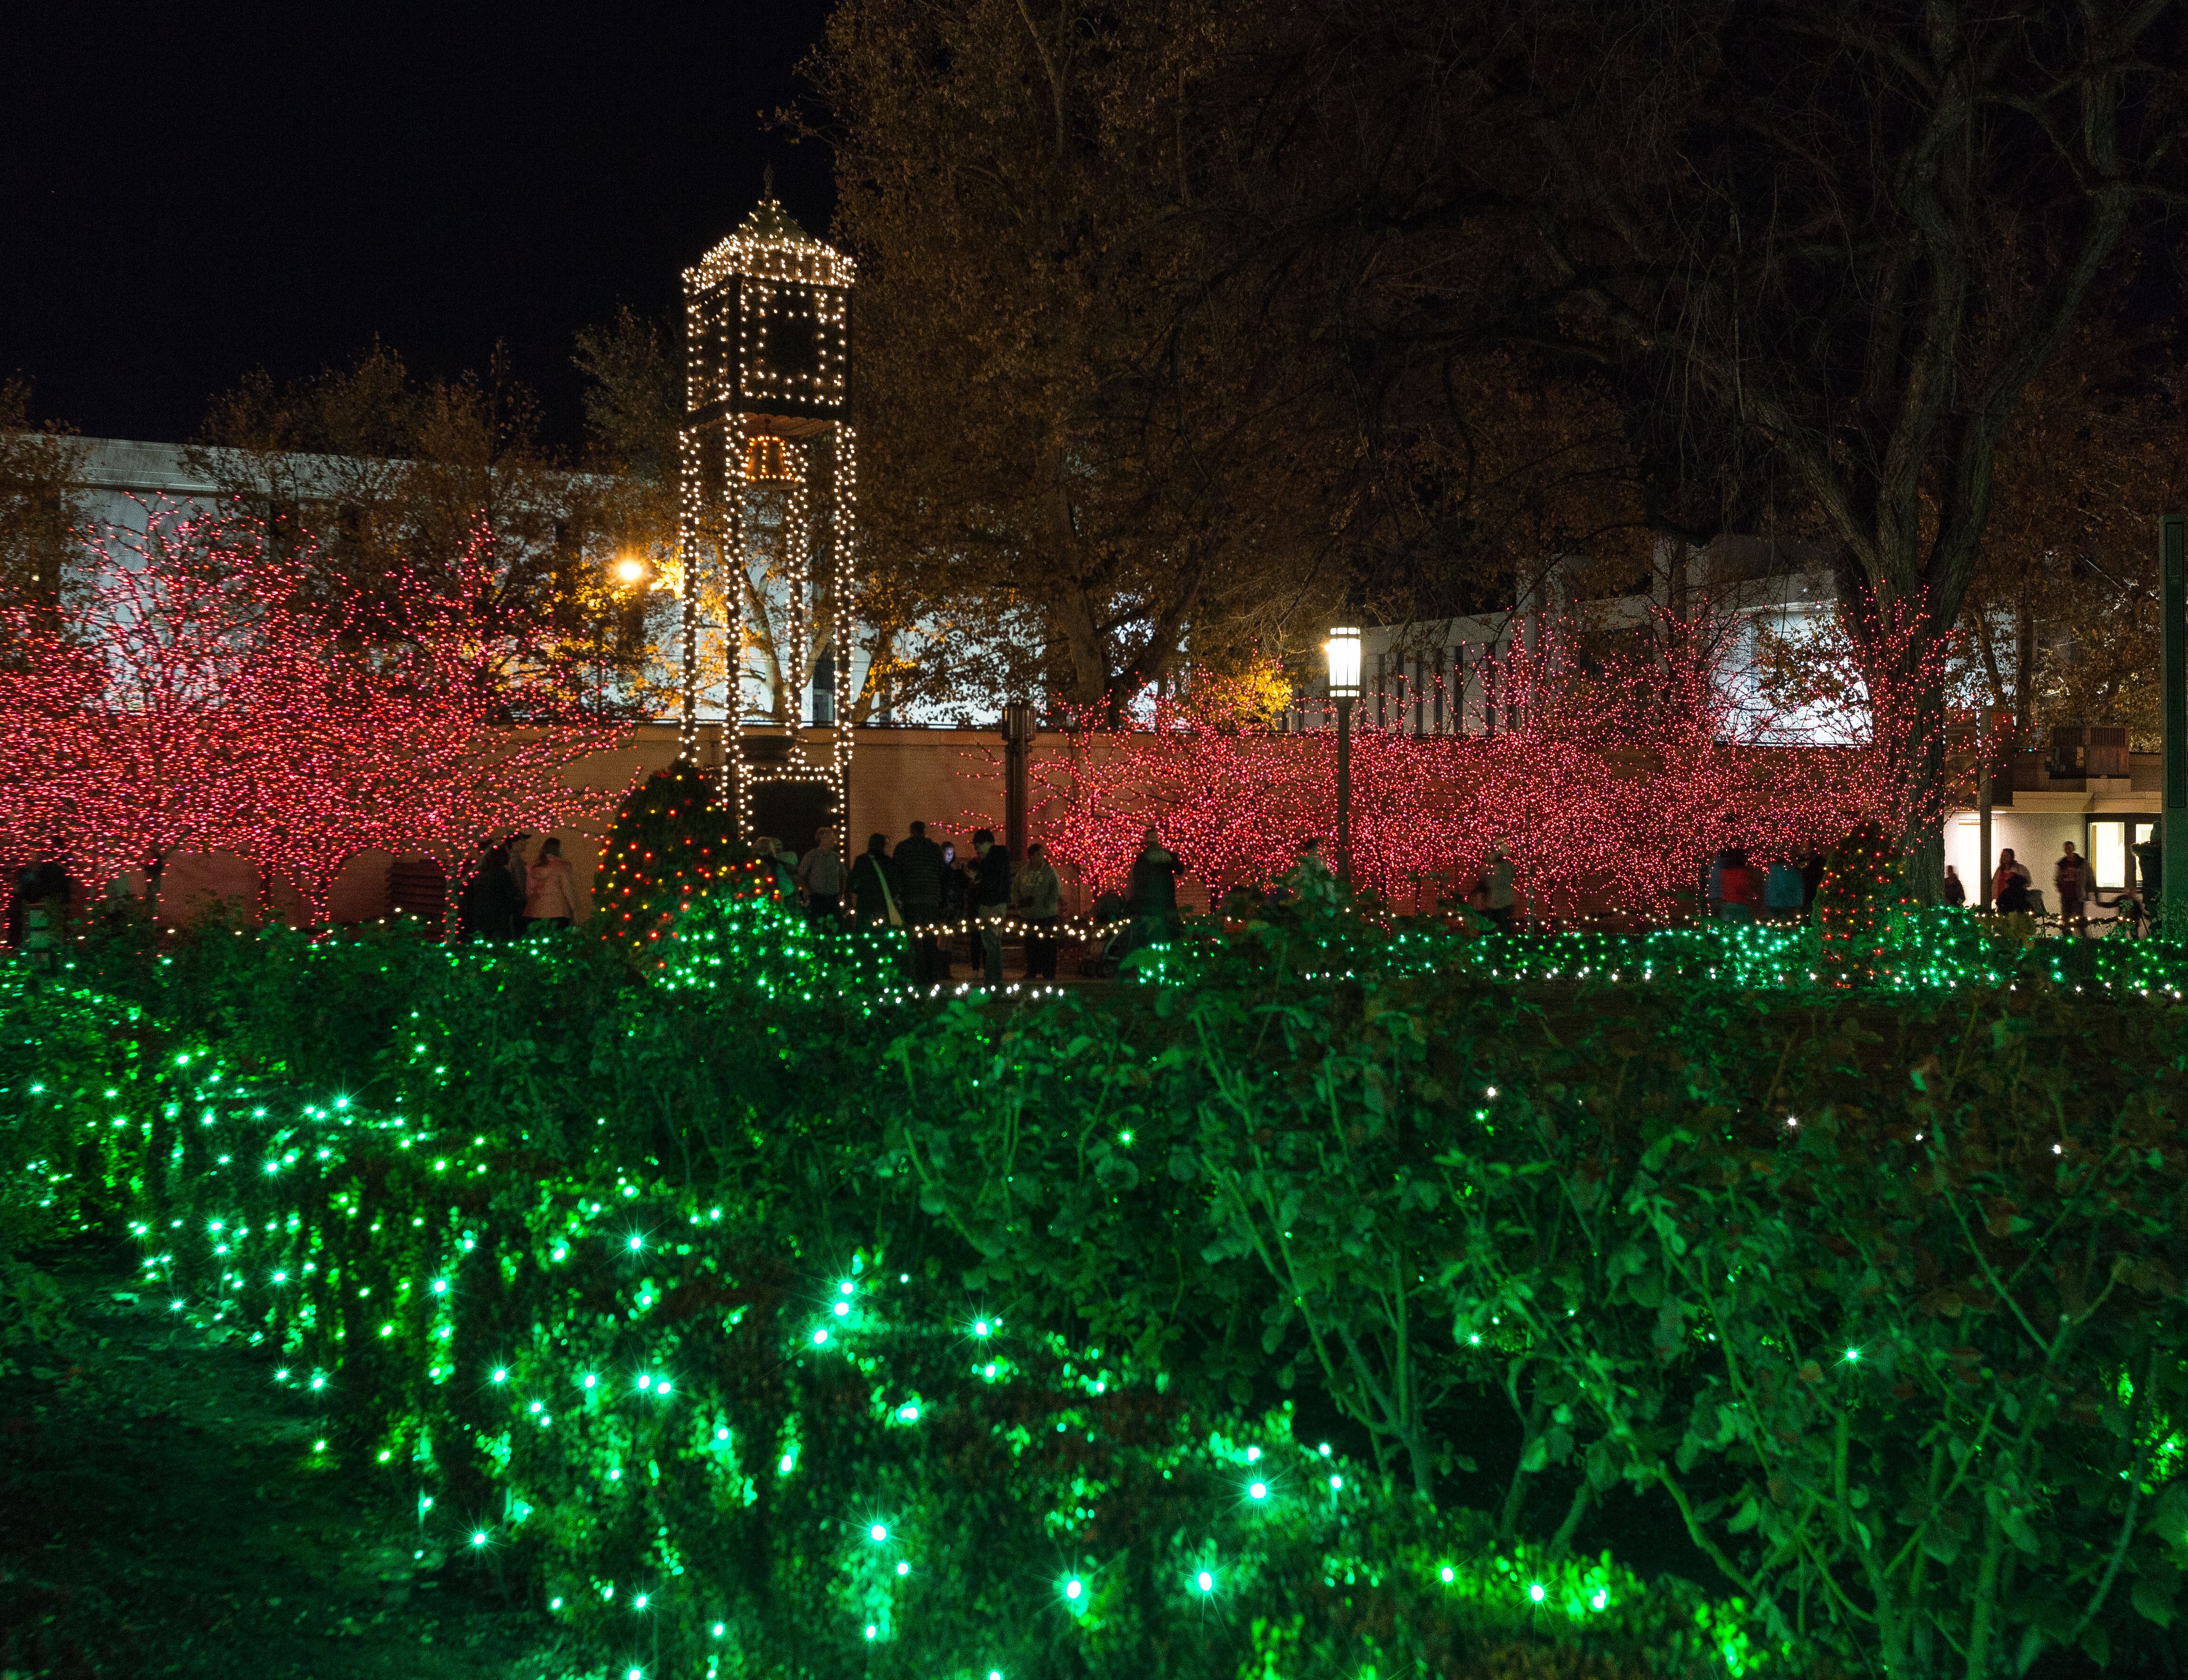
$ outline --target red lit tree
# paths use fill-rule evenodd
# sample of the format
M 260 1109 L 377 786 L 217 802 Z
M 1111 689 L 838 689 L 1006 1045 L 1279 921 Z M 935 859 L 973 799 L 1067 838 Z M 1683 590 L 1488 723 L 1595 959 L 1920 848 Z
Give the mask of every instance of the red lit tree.
M 1645 917 L 1668 915 L 1717 848 L 1739 844 L 1765 858 L 1829 849 L 1864 822 L 1904 833 L 1937 820 L 1951 788 L 1921 772 L 1923 685 L 1941 675 L 1948 646 L 1898 623 L 1865 640 L 1821 637 L 1775 682 L 1729 664 L 1694 626 L 1666 619 L 1651 637 L 1584 658 L 1585 636 L 1546 635 L 1533 651 L 1516 646 L 1489 670 L 1501 717 L 1496 734 L 1413 736 L 1400 727 L 1356 730 L 1351 765 L 1353 875 L 1358 882 L 1398 903 L 1469 882 L 1502 843 L 1529 902 L 1554 915 L 1609 905 Z M 1148 728 L 1081 730 L 1068 756 L 1035 765 L 1048 803 L 1045 834 L 1052 853 L 1097 887 L 1122 883 L 1146 823 L 1156 823 L 1215 897 L 1283 874 L 1307 835 L 1334 840 L 1335 734 L 1328 729 L 1283 735 L 1238 720 L 1224 690 L 1197 700 L 1159 702 Z M 1920 668 L 1913 682 L 1894 675 L 1909 660 Z
M 613 744 L 621 723 L 577 675 L 536 658 L 525 627 L 488 613 L 483 532 L 457 565 L 427 578 L 397 576 L 366 599 L 270 544 L 255 521 L 166 510 L 151 513 L 143 531 L 112 527 L 84 544 L 82 567 L 54 605 L 14 602 L 0 612 L 0 856 L 12 865 L 50 856 L 93 883 L 172 849 L 239 851 L 257 865 L 263 905 L 275 880 L 289 882 L 314 922 L 324 918 L 331 883 L 347 857 L 367 848 L 431 855 L 453 874 L 465 852 L 497 831 L 555 826 L 598 810 L 616 794 L 573 785 L 564 773 L 577 758 Z

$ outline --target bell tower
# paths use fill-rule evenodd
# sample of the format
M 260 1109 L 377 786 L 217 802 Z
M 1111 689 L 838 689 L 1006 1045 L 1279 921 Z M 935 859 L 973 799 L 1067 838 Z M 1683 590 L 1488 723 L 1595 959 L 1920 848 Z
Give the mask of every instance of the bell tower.
M 803 852 L 820 823 L 842 823 L 851 744 L 851 595 L 855 500 L 855 441 L 850 421 L 852 261 L 803 231 L 770 194 L 732 234 L 685 273 L 686 413 L 680 437 L 682 685 L 679 751 L 696 763 L 699 737 L 700 578 L 711 569 L 719 578 L 725 603 L 722 797 L 742 838 L 774 834 Z

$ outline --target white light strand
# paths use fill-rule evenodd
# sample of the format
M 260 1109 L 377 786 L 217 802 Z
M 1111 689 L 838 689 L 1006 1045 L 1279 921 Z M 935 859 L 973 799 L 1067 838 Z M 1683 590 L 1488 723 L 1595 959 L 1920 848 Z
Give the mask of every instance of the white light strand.
M 819 785 L 827 791 L 831 820 L 842 826 L 851 746 L 849 681 L 856 457 L 846 414 L 850 368 L 849 290 L 856 275 L 851 261 L 802 232 L 772 199 L 762 201 L 735 234 L 686 271 L 687 420 L 683 431 L 684 668 L 680 750 L 696 759 L 698 677 L 697 575 L 709 522 L 719 526 L 715 556 L 727 599 L 725 678 L 719 796 L 733 814 L 739 838 L 753 837 L 753 791 L 766 781 Z M 776 637 L 777 710 L 791 722 L 786 758 L 780 764 L 753 765 L 745 760 L 743 681 L 753 494 L 763 486 L 783 497 L 782 520 L 770 558 L 788 595 L 787 620 Z M 835 703 L 826 762 L 809 758 L 803 733 L 808 660 L 826 651 L 833 658 Z M 831 595 L 826 640 L 815 646 L 812 631 L 815 493 L 828 529 Z M 811 365 L 787 365 L 785 330 L 796 335 L 798 362 L 809 330 Z M 824 433 L 833 453 L 819 454 Z

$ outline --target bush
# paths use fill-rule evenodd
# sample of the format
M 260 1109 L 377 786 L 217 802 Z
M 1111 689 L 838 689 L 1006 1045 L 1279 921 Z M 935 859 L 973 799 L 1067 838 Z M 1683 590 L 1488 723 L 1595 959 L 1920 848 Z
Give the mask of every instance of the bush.
M 725 876 L 753 867 L 756 854 L 738 841 L 731 814 L 714 800 L 705 775 L 691 762 L 680 758 L 668 769 L 654 774 L 625 796 L 606 839 L 594 888 L 594 913 L 589 929 L 623 945 L 634 957 L 648 961 L 647 950 L 668 934 L 681 914 L 708 898 Z
M 122 1208 L 158 1277 L 206 1316 L 260 1336 L 272 1369 L 324 1395 L 342 1454 L 427 1510 L 438 1543 L 530 1584 L 614 1659 L 653 1672 L 1264 1675 L 1736 1671 L 1886 1651 L 1898 1672 L 2002 1674 L 2047 1643 L 2160 1655 L 2185 1518 L 2171 1418 L 2180 1384 L 2180 1011 L 2062 991 L 1787 997 L 1596 972 L 1520 991 L 1483 975 L 1553 961 L 1520 941 L 1441 945 L 1289 915 L 1159 960 L 1182 981 L 1024 1006 L 873 1006 L 888 939 L 828 941 L 749 899 L 688 917 L 658 979 L 638 985 L 609 946 L 577 939 L 480 954 L 386 936 L 318 944 L 285 933 L 199 940 L 138 974 L 141 1011 L 99 995 L 10 992 L 4 1082 L 21 1137 L 69 1141 L 76 1220 Z M 1721 967 L 1748 945 L 1694 935 L 1689 955 Z M 1648 1586 L 1602 1555 L 1649 1558 Z

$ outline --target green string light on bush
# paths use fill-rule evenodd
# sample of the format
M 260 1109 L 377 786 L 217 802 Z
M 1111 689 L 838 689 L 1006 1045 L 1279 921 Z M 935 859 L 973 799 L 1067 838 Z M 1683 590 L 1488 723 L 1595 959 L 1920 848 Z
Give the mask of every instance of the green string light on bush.
M 460 1054 L 410 1068 L 394 1091 L 306 1102 L 268 1075 L 223 1067 L 211 1045 L 158 1073 L 157 1080 L 82 1113 L 76 1136 L 130 1140 L 104 1145 L 117 1163 L 166 1162 L 170 1147 L 183 1149 L 155 1216 L 137 1221 L 149 1276 L 175 1281 L 175 1311 L 193 1302 L 279 1342 L 268 1350 L 292 1361 L 280 1371 L 310 1370 L 309 1391 L 325 1391 L 330 1374 L 344 1377 L 342 1409 L 377 1463 L 398 1463 L 426 1486 L 448 1489 L 455 1470 L 544 1502 L 555 1476 L 577 1469 L 592 1497 L 633 1502 L 601 1508 L 634 1514 L 688 1474 L 726 1510 L 746 1508 L 745 1454 L 789 1477 L 798 1457 L 738 1418 L 738 1450 L 715 1451 L 732 1436 L 714 1418 L 737 1415 L 725 1391 L 680 1356 L 693 1317 L 668 1297 L 687 1268 L 719 1256 L 753 1234 L 734 1211 L 725 1231 L 718 1185 L 679 1181 L 682 1167 L 655 1169 L 644 1154 L 663 1140 L 637 1130 L 620 1107 L 579 1106 L 550 1153 L 527 1132 L 529 1113 L 491 1125 L 469 1119 L 459 1129 L 426 1119 L 431 1113 L 467 1113 L 488 1089 Z M 800 1263 L 782 1295 L 789 1316 L 770 1349 L 770 1362 L 807 1367 L 790 1382 L 825 1384 L 832 1415 L 863 1412 L 871 1426 L 918 1422 L 931 1409 L 939 1436 L 962 1440 L 968 1418 L 992 1396 L 1002 1416 L 1031 1406 L 1076 1406 L 1106 1390 L 1129 1401 L 1148 1395 L 1153 1373 L 1113 1364 L 1107 1380 L 1087 1373 L 1100 1356 L 1026 1345 L 1041 1320 L 1012 1307 L 1012 1361 L 966 1364 L 964 1338 L 993 1343 L 1001 1322 L 990 1315 L 965 1316 L 983 1298 L 976 1286 L 913 1288 L 911 1271 L 866 1271 L 869 1294 L 826 1267 Z M 1347 986 L 1458 972 L 1500 986 L 1538 985 L 1592 996 L 1710 984 L 1718 996 L 1749 984 L 1821 995 L 1827 990 L 1810 929 L 1698 929 L 1629 936 L 1579 931 L 1497 940 L 1412 929 L 1374 941 L 1340 929 L 1315 949 L 1343 961 Z M 967 1053 L 996 1054 L 999 1042 L 977 1005 L 928 1005 L 892 982 L 862 991 L 878 968 L 831 968 L 827 956 L 801 944 L 806 930 L 778 906 L 746 900 L 717 911 L 711 900 L 696 905 L 680 926 L 742 927 L 751 943 L 701 985 L 670 959 L 628 1012 L 601 1023 L 603 1042 L 659 1028 L 669 995 L 711 994 L 737 1006 L 730 1018 L 758 1045 L 754 1060 L 787 1085 L 803 1057 L 834 1044 L 874 1006 L 961 1011 L 950 1018 Z M 2012 944 L 1958 916 L 1900 916 L 1861 984 L 1879 995 L 2010 984 L 2168 994 L 2179 980 L 2178 952 L 2157 942 Z M 1623 1593 L 1577 1564 L 1570 1577 L 1532 1559 L 1524 1577 L 1434 1563 L 1431 1551 L 1407 1564 L 1424 1590 L 1431 1573 L 1442 1587 L 1580 1619 L 1604 1614 Z M 1372 1497 L 1370 1480 L 1358 1465 L 1319 1470 L 1333 1498 L 1272 1500 L 1272 1485 L 1295 1488 L 1301 1467 L 1335 1457 L 1328 1442 L 1308 1448 L 1273 1434 L 1269 1471 L 1246 1485 L 1247 1503 L 1266 1512 L 1226 1534 L 1279 1533 L 1288 1523 L 1326 1520 L 1299 1508 L 1334 1506 L 1350 1479 L 1347 1507 Z M 646 1540 L 646 1552 L 616 1559 L 616 1573 L 659 1584 L 629 1602 L 646 1604 L 663 1625 L 723 1639 L 729 1622 L 703 1620 L 719 1607 L 687 1560 L 680 1577 L 667 1559 L 687 1547 L 681 1518 Z M 460 989 L 481 978 L 549 991 L 579 971 L 584 957 L 551 950 L 450 956 L 429 950 L 416 957 L 404 984 Z M 912 1573 L 907 1559 L 875 1557 L 866 1576 L 844 1576 L 857 1613 L 838 1617 L 835 1638 L 903 1642 L 909 1622 L 896 1587 Z M 1264 1451 L 1256 1446 L 1226 1458 L 1191 1445 L 1176 1446 L 1162 1473 L 1196 1478 L 1212 1522 L 1238 1504 L 1238 1458 L 1259 1466 Z M 420 1521 L 435 1523 L 443 1544 L 468 1533 L 474 1546 L 534 1559 L 556 1556 L 536 1519 L 496 1517 L 494 1529 L 437 1526 L 431 1496 L 420 1493 Z M 1185 939 L 1170 952 L 1162 979 L 1140 981 L 1153 994 L 1174 987 L 1183 998 L 1223 956 L 1216 941 Z M 370 970 L 352 949 L 333 944 L 295 959 L 293 972 L 313 976 L 333 989 Z M 1501 1085 L 1465 1084 L 1495 1105 L 1496 1124 L 1542 1112 L 1522 1079 Z M 473 1324 L 464 1314 L 489 1312 L 488 1297 L 510 1288 L 540 1306 L 531 1316 Z M 815 1297 L 830 1300 L 832 1322 L 848 1319 L 852 1300 L 860 1299 L 860 1325 L 838 1345 L 827 1327 L 809 1328 Z M 839 1547 L 858 1507 L 838 1505 L 804 1517 Z M 438 1397 L 420 1373 L 482 1370 L 491 1372 L 486 1389 L 473 1377 Z M 125 1015 L 108 1002 L 87 997 L 76 1006 L 104 1031 Z M 1160 1115 L 1141 1115 L 1159 1173 L 1170 1153 Z M 1226 1612 L 1246 1593 L 1225 1539 L 1223 1582 Z M 706 1310 L 718 1323 L 732 1310 L 733 1281 L 713 1272 L 707 1285 L 723 1297 Z M 1081 1614 L 1091 1604 L 1089 1570 L 1067 1578 L 1063 1597 Z M 785 1497 L 810 1480 L 820 1498 L 836 1469 L 816 1458 L 809 1475 L 780 1488 Z M 877 1488 L 881 1509 L 911 1520 L 916 1504 Z M 535 1395 L 553 1391 L 573 1396 L 564 1418 L 548 1412 Z M 1204 1594 L 1214 1592 L 1215 1569 L 1189 1567 L 1184 1576 Z M 762 1127 L 774 1117 L 758 1102 L 730 1124 Z M 922 1583 L 933 1581 L 923 1514 L 920 1518 Z M 868 1544 L 887 1550 L 891 1525 L 868 1523 Z M 1097 1628 L 1117 1590 L 1100 1575 L 1102 1608 L 1086 1626 Z M 514 1446 L 496 1446 L 512 1421 L 525 1422 L 524 1436 Z M 1074 1420 L 1062 1434 L 1071 1443 L 1097 1434 Z M 1841 1343 L 1845 1366 L 1864 1363 L 1862 1345 Z M 482 1508 L 467 1497 L 450 1503 L 477 1521 Z M 1095 1140 L 1132 1135 L 1108 1119 Z M 168 1205 L 184 1209 L 189 1224 L 167 1227 Z M 1811 1130 L 1786 1116 L 1769 1122 L 1789 1133 Z M 843 1249 L 816 1243 L 808 1252 L 843 1260 Z M 896 1430 L 908 1453 L 926 1431 Z M 1391 1560 L 1358 1559 L 1354 1567 L 1392 1568 Z M 1334 1556 L 1359 1542 L 1330 1537 Z M 885 1258 L 870 1249 L 864 1263 L 878 1269 Z M 598 1373 L 629 1373 L 601 1388 Z M 284 1164 L 277 1175 L 257 1170 L 268 1160 Z M 1180 1575 L 1160 1576 L 1175 1597 Z M 1482 1332 L 1472 1331 L 1463 1345 L 1482 1346 Z M 926 1407 L 902 1398 L 909 1392 L 928 1396 Z M 304 1117 L 276 1123 L 268 1112 Z M 116 1128 L 113 1105 L 128 1108 Z M 675 1392 L 678 1406 L 652 1404 Z M 1022 1042 L 1029 1017 L 1018 1016 Z

